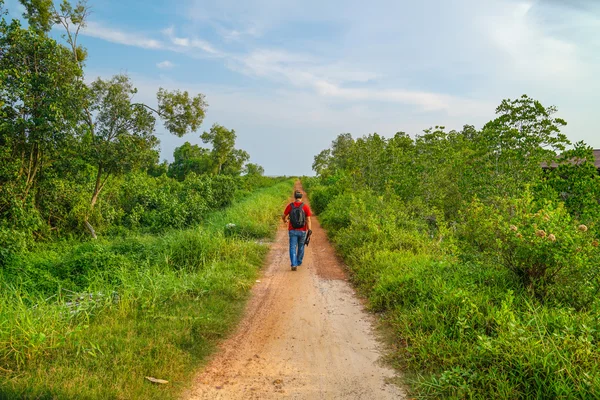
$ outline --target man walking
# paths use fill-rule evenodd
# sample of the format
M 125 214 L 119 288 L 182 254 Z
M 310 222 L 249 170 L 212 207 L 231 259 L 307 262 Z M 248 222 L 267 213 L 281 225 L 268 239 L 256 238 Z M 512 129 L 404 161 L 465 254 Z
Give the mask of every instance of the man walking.
M 311 212 L 310 207 L 302 202 L 303 194 L 299 191 L 295 191 L 294 195 L 295 201 L 287 206 L 282 217 L 283 221 L 288 223 L 290 247 L 290 253 L 291 267 L 292 271 L 296 271 L 298 266 L 302 264 L 304 253 L 304 249 L 307 231 L 311 233 Z

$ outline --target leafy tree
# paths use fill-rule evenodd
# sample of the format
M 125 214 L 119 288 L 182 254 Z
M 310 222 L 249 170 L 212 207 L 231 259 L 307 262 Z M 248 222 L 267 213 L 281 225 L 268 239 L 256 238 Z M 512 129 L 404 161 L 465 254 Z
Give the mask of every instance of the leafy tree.
M 90 104 L 91 104 L 88 124 L 89 132 L 84 143 L 88 158 L 97 170 L 94 188 L 90 204 L 90 209 L 94 207 L 101 191 L 110 177 L 139 167 L 150 162 L 154 159 L 153 150 L 159 141 L 154 134 L 155 119 L 149 111 L 140 105 L 132 104 L 131 98 L 137 91 L 133 86 L 129 78 L 124 75 L 118 75 L 107 81 L 98 78 L 91 86 Z
M 313 168 L 324 181 L 337 182 L 337 186 L 350 186 L 354 189 L 367 188 L 383 194 L 391 190 L 405 201 L 418 201 L 420 212 L 434 213 L 443 212 L 445 218 L 456 220 L 464 201 L 470 201 L 474 196 L 491 201 L 499 196 L 518 196 L 527 186 L 539 182 L 542 172 L 540 165 L 542 161 L 555 158 L 556 151 L 564 149 L 569 142 L 559 129 L 567 123 L 553 115 L 557 112 L 555 107 L 543 107 L 539 102 L 525 96 L 515 100 L 504 100 L 497 109 L 497 117 L 480 131 L 466 124 L 461 131 L 446 132 L 443 127 L 430 128 L 414 140 L 401 131 L 388 140 L 376 134 L 368 135 L 354 140 L 350 134 L 339 135 L 333 142 L 331 148 L 323 151 L 315 157 Z
M 545 107 L 539 102 L 525 95 L 516 100 L 504 100 L 496 110 L 497 118 L 486 124 L 476 140 L 480 156 L 481 166 L 485 171 L 489 182 L 493 182 L 492 191 L 499 195 L 514 194 L 522 191 L 525 184 L 531 183 L 541 176 L 540 164 L 545 161 L 553 160 L 557 151 L 563 151 L 566 145 L 570 144 L 566 136 L 559 129 L 567 124 L 563 119 L 553 117 L 557 110 L 553 107 Z
M 74 122 L 64 117 L 61 122 L 70 121 L 72 125 L 82 129 L 78 144 L 79 155 L 95 166 L 95 180 L 89 207 L 92 212 L 102 190 L 111 176 L 119 175 L 145 165 L 151 165 L 157 158 L 156 147 L 158 140 L 154 134 L 155 115 L 160 116 L 165 122 L 166 129 L 179 137 L 198 129 L 203 120 L 207 104 L 203 95 L 190 96 L 188 92 L 159 90 L 157 95 L 158 109 L 139 103 L 132 103 L 132 97 L 137 92 L 126 75 L 118 75 L 109 80 L 98 79 L 87 89 L 83 84 L 83 77 L 81 67 L 87 53 L 77 42 L 79 32 L 85 25 L 90 12 L 86 0 L 80 0 L 74 5 L 64 0 L 57 9 L 51 0 L 20 0 L 26 10 L 24 16 L 28 21 L 38 40 L 49 40 L 46 36 L 54 24 L 61 24 L 65 31 L 64 39 L 70 47 L 70 57 L 65 52 L 66 48 L 61 46 L 62 53 L 59 59 L 66 65 L 70 65 L 77 73 L 75 83 L 81 85 L 72 93 L 65 93 L 59 101 L 69 101 L 77 105 L 77 117 Z M 73 73 L 51 73 L 44 71 L 44 76 L 65 79 L 71 77 Z M 56 109 L 55 100 L 46 96 L 39 97 L 45 99 L 52 110 Z M 31 120 L 46 123 L 51 120 L 42 115 Z M 7 60 L 8 69 L 15 64 L 15 60 Z M 67 133 L 71 130 L 61 128 L 54 131 Z M 38 162 L 29 163 L 37 168 Z M 6 93 L 14 93 L 10 88 Z M 35 153 L 32 159 L 36 160 Z
M 94 230 L 88 221 L 92 219 L 103 230 L 124 225 L 156 228 L 170 226 L 183 226 L 201 221 L 206 211 L 229 204 L 242 181 L 235 178 L 243 171 L 260 179 L 245 181 L 264 183 L 262 167 L 255 165 L 244 166 L 249 159 L 248 153 L 235 147 L 235 131 L 216 126 L 203 137 L 214 146 L 211 150 L 186 144 L 175 151 L 175 160 L 171 166 L 165 162 L 159 165 L 155 129 L 156 119 L 162 119 L 168 131 L 180 137 L 197 130 L 203 121 L 207 105 L 203 94 L 192 95 L 184 91 L 157 90 L 157 107 L 133 101 L 137 91 L 127 75 L 119 75 L 87 84 L 82 71 L 87 52 L 78 42 L 79 34 L 91 12 L 85 0 L 76 2 L 41 0 L 20 0 L 25 8 L 24 18 L 29 22 L 29 29 L 23 29 L 19 21 L 6 22 L 4 0 L 0 0 L 0 234 L 0 248 L 6 248 L 14 229 L 22 231 L 25 238 L 41 238 L 73 232 L 84 222 L 94 237 Z M 64 46 L 48 35 L 55 24 L 63 27 Z M 131 192 L 131 180 L 136 180 L 145 189 Z M 168 174 L 186 181 L 181 183 L 169 178 Z M 209 178 L 208 173 L 220 175 Z
M 464 132 L 451 131 L 447 133 L 443 127 L 435 127 L 435 129 L 429 129 L 415 140 L 415 151 L 417 158 L 415 164 L 416 170 L 420 172 L 419 179 L 416 192 L 420 195 L 432 212 L 438 211 L 443 212 L 446 219 L 455 220 L 464 200 L 468 200 L 472 191 L 467 190 L 471 178 L 469 160 L 472 152 L 470 141 L 465 137 Z
M 74 6 L 67 0 L 63 0 L 57 10 L 53 0 L 19 0 L 26 10 L 23 16 L 28 22 L 32 29 L 41 35 L 47 35 L 55 24 L 60 24 L 65 30 L 63 37 L 72 50 L 73 55 L 76 62 L 82 63 L 87 56 L 87 51 L 82 47 L 77 44 L 78 36 L 82 28 L 85 27 L 86 21 L 90 13 L 90 8 L 88 7 L 87 0 L 79 0 Z
M 382 137 L 376 133 L 356 140 L 353 146 L 354 150 L 354 154 L 358 155 L 354 160 L 356 167 L 355 178 L 360 178 L 365 186 L 372 189 L 382 190 L 385 188 L 389 175 L 388 167 L 390 163 L 386 159 L 385 149 L 387 141 Z
M 339 135 L 332 143 L 331 149 L 332 163 L 333 170 L 339 169 L 346 170 L 352 170 L 354 158 L 353 150 L 354 140 L 350 133 L 345 133 Z
M 187 91 L 182 92 L 178 90 L 170 92 L 160 88 L 157 94 L 159 109 L 156 113 L 164 119 L 165 128 L 170 132 L 180 137 L 190 132 L 195 132 L 200 126 L 205 116 L 205 110 L 208 105 L 203 94 L 199 94 L 192 99 Z
M 199 175 L 203 174 L 210 173 L 212 169 L 212 159 L 210 155 L 210 151 L 197 145 L 191 145 L 188 141 L 181 146 L 175 149 L 174 154 L 174 161 L 170 164 L 168 173 L 170 177 L 183 181 L 190 172 L 193 172 Z
M 93 208 L 100 192 L 111 175 L 120 174 L 150 163 L 156 158 L 155 150 L 158 140 L 154 134 L 155 118 L 151 112 L 165 118 L 165 127 L 174 134 L 181 135 L 199 126 L 204 116 L 204 105 L 202 94 L 191 100 L 187 92 L 170 92 L 160 89 L 158 93 L 159 111 L 141 103 L 132 103 L 132 96 L 138 92 L 126 75 L 118 75 L 107 81 L 98 78 L 91 86 L 90 108 L 87 121 L 91 159 L 97 167 L 96 181 L 90 206 Z
M 222 168 L 222 174 L 227 175 L 234 176 L 238 176 L 242 173 L 244 164 L 250 159 L 250 155 L 244 150 L 238 149 L 233 149 L 225 161 Z
M 22 29 L 18 20 L 14 20 L 9 24 L 3 23 L 0 29 L 0 102 L 2 117 L 0 123 L 0 140 L 4 148 L 0 181 L 10 182 L 15 194 L 25 203 L 34 189 L 42 171 L 48 168 L 64 151 L 73 140 L 76 135 L 85 88 L 81 80 L 81 70 L 69 55 L 69 50 L 52 39 L 31 30 Z
M 84 105 L 86 116 L 85 120 L 91 141 L 92 159 L 97 168 L 97 174 L 89 209 L 93 209 L 100 193 L 110 176 L 132 170 L 144 164 L 150 164 L 156 153 L 154 149 L 159 142 L 154 133 L 155 118 L 152 113 L 162 117 L 166 130 L 180 137 L 199 128 L 204 118 L 207 105 L 203 93 L 192 98 L 187 91 L 170 91 L 160 88 L 157 94 L 158 110 L 146 104 L 132 102 L 133 95 L 137 92 L 126 75 L 118 75 L 107 81 L 99 79 L 92 84 L 90 101 Z M 77 39 L 80 29 L 85 25 L 89 12 L 86 0 L 80 0 L 74 8 L 67 0 L 63 0 L 59 12 L 54 9 L 54 22 L 62 24 L 66 32 L 65 38 L 70 45 L 76 61 L 82 62 L 86 51 L 77 45 Z M 76 29 L 72 33 L 72 25 Z
M 85 27 L 87 19 L 90 13 L 90 10 L 87 4 L 87 0 L 79 0 L 75 6 L 71 5 L 67 0 L 63 0 L 58 11 L 53 5 L 52 9 L 55 24 L 60 24 L 65 30 L 63 37 L 72 49 L 74 57 L 77 62 L 82 63 L 87 57 L 87 50 L 81 46 L 78 45 L 77 40 L 81 29 Z
M 37 33 L 43 35 L 49 33 L 55 22 L 54 5 L 52 0 L 19 0 L 21 4 L 25 7 L 25 13 L 23 13 L 23 17 L 28 21 L 30 27 Z
M 247 165 L 246 163 L 244 170 L 244 174 L 247 176 L 263 176 L 265 171 L 263 167 L 257 164 L 253 163 L 248 163 Z
M 423 197 L 426 204 L 437 208 L 442 208 L 445 196 L 439 192 L 445 189 L 454 182 L 448 179 L 446 175 L 451 172 L 448 167 L 448 162 L 452 159 L 453 155 L 450 151 L 449 136 L 444 127 L 436 126 L 435 129 L 426 129 L 423 134 L 416 137 L 415 144 L 415 151 L 418 156 L 417 167 L 417 171 L 420 172 L 420 179 L 419 192 Z
M 385 151 L 385 157 L 389 163 L 389 184 L 395 193 L 405 200 L 409 200 L 413 198 L 417 195 L 417 189 L 420 185 L 418 174 L 415 173 L 415 144 L 412 138 L 404 132 L 397 132 L 394 136 L 387 141 L 387 145 Z
M 314 157 L 314 161 L 312 165 L 312 169 L 316 172 L 316 174 L 320 176 L 324 176 L 327 174 L 330 164 L 332 158 L 330 149 L 324 149 L 319 154 Z
M 200 136 L 204 143 L 210 143 L 212 146 L 211 156 L 213 160 L 213 174 L 218 175 L 222 173 L 224 164 L 226 163 L 234 149 L 236 137 L 235 130 L 230 130 L 218 124 L 214 124 L 211 128 L 209 132 L 205 132 Z
M 150 176 L 155 177 L 159 177 L 164 175 L 168 175 L 169 169 L 169 163 L 167 160 L 163 160 L 163 162 L 154 164 L 149 166 L 147 173 Z

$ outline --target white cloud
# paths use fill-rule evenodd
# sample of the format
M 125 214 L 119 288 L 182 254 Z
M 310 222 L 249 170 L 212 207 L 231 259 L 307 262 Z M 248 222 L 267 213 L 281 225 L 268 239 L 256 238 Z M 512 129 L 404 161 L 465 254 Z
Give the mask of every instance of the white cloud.
M 94 21 L 89 21 L 81 34 L 91 37 L 94 37 L 114 43 L 148 49 L 164 49 L 164 44 L 160 41 L 143 36 L 138 33 L 124 32 L 114 28 L 110 28 Z
M 171 61 L 166 60 L 156 64 L 159 69 L 171 69 L 175 67 L 175 63 L 174 65 Z
M 374 78 L 378 75 L 363 71 L 348 72 L 337 66 L 320 65 L 315 58 L 308 55 L 296 54 L 284 51 L 260 50 L 236 59 L 231 68 L 252 76 L 263 77 L 286 83 L 298 88 L 311 90 L 319 96 L 344 102 L 382 102 L 395 103 L 415 106 L 424 111 L 444 111 L 451 115 L 463 115 L 477 111 L 485 111 L 494 108 L 488 102 L 431 92 L 396 89 L 383 89 L 375 87 L 361 88 L 354 88 L 344 87 L 344 83 L 367 81 Z M 329 71 L 324 77 L 322 71 Z
M 176 37 L 174 28 L 170 27 L 162 30 L 161 33 L 168 38 L 168 42 L 163 41 L 151 38 L 142 34 L 133 32 L 125 32 L 114 28 L 110 28 L 95 21 L 89 21 L 82 33 L 82 34 L 90 37 L 94 37 L 114 43 L 130 46 L 153 50 L 166 50 L 176 52 L 185 52 L 189 50 L 199 49 L 211 56 L 222 56 L 223 54 L 206 41 L 196 38 L 192 38 Z
M 162 32 L 174 46 L 173 50 L 177 51 L 184 52 L 188 50 L 192 50 L 199 49 L 211 56 L 220 57 L 225 56 L 222 52 L 216 49 L 213 45 L 206 41 L 198 38 L 178 37 L 175 33 L 175 29 L 172 27 L 165 29 Z
M 474 100 L 443 94 L 403 90 L 394 90 L 343 88 L 325 81 L 315 81 L 314 85 L 320 95 L 346 100 L 358 102 L 370 101 L 371 102 L 389 102 L 416 106 L 424 111 L 444 111 L 451 115 L 470 115 L 488 112 L 493 109 L 493 105 L 479 100 Z
M 554 83 L 571 85 L 586 73 L 585 68 L 580 59 L 579 50 L 576 44 L 567 40 L 548 35 L 532 15 L 534 8 L 534 3 L 529 2 L 513 4 L 507 4 L 507 13 L 483 20 L 490 42 L 500 50 L 508 59 L 509 72 L 516 80 L 534 80 L 540 82 L 556 81 Z
M 249 37 L 252 38 L 257 38 L 261 36 L 262 32 L 255 26 L 251 26 L 243 30 L 231 29 L 231 30 L 218 26 L 217 29 L 222 38 L 227 42 L 234 42 L 241 41 Z

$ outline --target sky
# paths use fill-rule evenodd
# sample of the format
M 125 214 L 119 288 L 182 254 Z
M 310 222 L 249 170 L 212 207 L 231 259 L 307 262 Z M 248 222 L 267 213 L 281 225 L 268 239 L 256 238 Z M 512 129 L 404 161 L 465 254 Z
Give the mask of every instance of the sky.
M 501 100 L 527 94 L 546 106 L 555 105 L 568 124 L 563 130 L 572 142 L 581 141 L 600 149 L 600 130 L 595 119 L 600 111 L 600 0 L 428 0 L 416 1 L 394 0 L 319 0 L 235 0 L 88 0 L 93 11 L 79 41 L 89 52 L 86 68 L 86 80 L 127 72 L 139 90 L 136 100 L 155 105 L 157 88 L 188 90 L 192 94 L 203 93 L 209 105 L 201 130 L 178 139 L 157 124 L 157 133 L 161 141 L 161 159 L 172 160 L 173 150 L 185 142 L 203 145 L 199 135 L 216 123 L 237 131 L 237 147 L 250 152 L 252 162 L 262 165 L 268 175 L 310 175 L 314 156 L 329 146 L 338 134 L 349 132 L 357 137 L 375 132 L 388 137 L 401 130 L 413 136 L 432 126 L 440 125 L 455 130 L 469 123 L 479 128 L 492 118 Z M 6 7 L 14 16 L 22 12 L 17 0 L 6 0 Z

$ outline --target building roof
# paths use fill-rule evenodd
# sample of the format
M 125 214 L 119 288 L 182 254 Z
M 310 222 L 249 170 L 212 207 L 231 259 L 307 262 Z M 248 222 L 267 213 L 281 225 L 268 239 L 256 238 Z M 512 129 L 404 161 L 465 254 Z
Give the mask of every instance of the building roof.
M 597 169 L 600 170 L 600 149 L 595 149 L 594 151 L 593 149 L 594 160 L 594 164 Z M 556 168 L 558 167 L 558 163 L 553 161 L 549 167 L 546 162 L 542 163 L 542 168 Z M 579 164 L 582 160 L 572 160 L 573 163 Z

